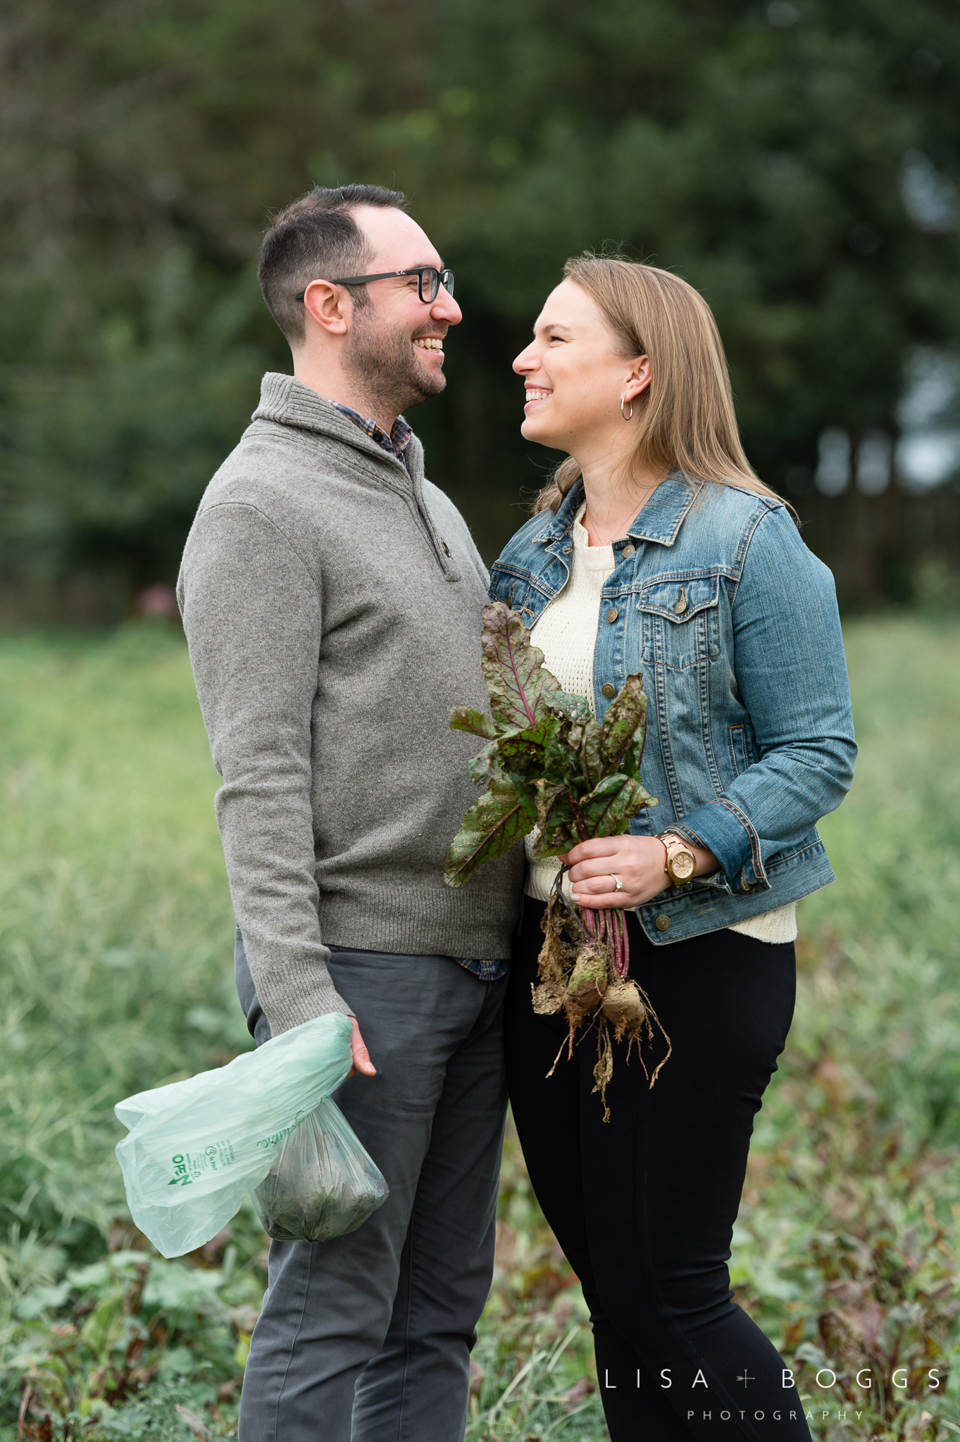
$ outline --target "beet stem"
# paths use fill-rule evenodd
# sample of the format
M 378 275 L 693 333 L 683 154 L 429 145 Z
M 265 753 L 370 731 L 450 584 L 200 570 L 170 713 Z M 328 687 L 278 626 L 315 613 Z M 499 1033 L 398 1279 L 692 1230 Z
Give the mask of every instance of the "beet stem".
M 626 977 L 628 966 L 628 942 L 625 913 L 621 907 L 615 914 L 615 925 L 617 937 L 616 954 L 616 964 L 617 974 L 622 978 Z

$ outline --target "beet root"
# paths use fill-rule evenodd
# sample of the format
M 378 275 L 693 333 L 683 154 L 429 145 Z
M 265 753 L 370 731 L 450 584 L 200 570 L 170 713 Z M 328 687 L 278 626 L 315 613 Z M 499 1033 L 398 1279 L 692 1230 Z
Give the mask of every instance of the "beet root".
M 606 947 L 593 943 L 580 948 L 567 984 L 567 995 L 575 998 L 583 1007 L 593 1011 L 600 1003 L 607 989 L 610 961 Z
M 638 1034 L 647 1016 L 647 1011 L 636 983 L 630 980 L 618 980 L 606 988 L 601 1007 L 603 1017 L 615 1027 L 618 1041 L 623 1034 Z
M 597 1012 L 607 987 L 610 968 L 610 958 L 606 947 L 593 941 L 581 946 L 577 953 L 569 978 L 563 1000 L 563 1008 L 570 1025 L 570 1049 L 571 1055 L 574 1033 L 578 1027 Z

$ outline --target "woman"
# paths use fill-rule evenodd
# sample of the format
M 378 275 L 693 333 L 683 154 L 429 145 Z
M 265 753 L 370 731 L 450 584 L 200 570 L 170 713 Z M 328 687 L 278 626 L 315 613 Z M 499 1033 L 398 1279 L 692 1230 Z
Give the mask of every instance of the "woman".
M 632 972 L 651 1000 L 674 1048 L 653 1089 L 621 1045 L 615 1057 L 608 1125 L 592 1085 L 596 1048 L 581 1046 L 547 1078 L 566 1028 L 562 1018 L 535 1016 L 531 1006 L 544 904 L 558 865 L 529 859 L 524 918 L 507 1003 L 508 1080 L 514 1115 L 536 1195 L 580 1281 L 591 1309 L 601 1396 L 613 1441 L 809 1437 L 803 1407 L 775 1348 L 731 1298 L 726 1262 L 742 1188 L 753 1121 L 791 1023 L 795 989 L 795 902 L 833 879 L 815 821 L 838 805 L 850 784 L 855 751 L 847 680 L 832 577 L 804 546 L 788 507 L 752 471 L 739 441 L 723 350 L 711 312 L 697 292 L 673 274 L 624 260 L 587 256 L 571 261 L 535 325 L 534 340 L 513 362 L 525 385 L 523 436 L 570 454 L 494 567 L 491 594 L 520 611 L 564 690 L 586 695 L 598 719 L 630 673 L 642 672 L 649 703 L 643 782 L 660 803 L 631 821 L 629 834 L 579 843 L 566 857 L 573 897 L 596 908 L 627 907 Z

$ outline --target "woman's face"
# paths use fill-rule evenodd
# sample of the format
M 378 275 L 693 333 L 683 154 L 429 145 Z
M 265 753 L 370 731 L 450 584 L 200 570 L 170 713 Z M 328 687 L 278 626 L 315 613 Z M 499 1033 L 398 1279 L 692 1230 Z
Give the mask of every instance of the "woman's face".
M 566 279 L 550 294 L 534 327 L 534 340 L 513 362 L 513 370 L 523 377 L 525 393 L 524 418 L 520 431 L 526 439 L 577 455 L 578 451 L 611 441 L 626 440 L 629 431 L 620 412 L 621 396 L 631 401 L 649 384 L 649 364 L 645 356 L 634 361 L 617 354 L 616 341 L 601 312 L 590 296 L 572 281 Z

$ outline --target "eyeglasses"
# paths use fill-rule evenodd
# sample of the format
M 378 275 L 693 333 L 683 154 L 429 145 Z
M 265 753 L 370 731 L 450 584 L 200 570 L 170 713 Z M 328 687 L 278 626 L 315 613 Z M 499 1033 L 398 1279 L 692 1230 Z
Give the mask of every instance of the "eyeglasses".
M 449 296 L 454 296 L 454 272 L 450 269 L 439 270 L 428 266 L 362 276 L 339 278 L 331 283 L 335 284 L 358 285 L 379 279 L 417 275 L 419 300 L 424 303 L 432 303 L 437 297 L 441 285 L 445 288 Z M 305 295 L 305 290 L 295 296 L 297 301 L 303 302 Z

